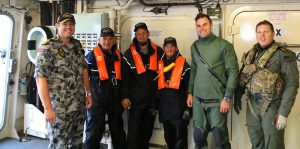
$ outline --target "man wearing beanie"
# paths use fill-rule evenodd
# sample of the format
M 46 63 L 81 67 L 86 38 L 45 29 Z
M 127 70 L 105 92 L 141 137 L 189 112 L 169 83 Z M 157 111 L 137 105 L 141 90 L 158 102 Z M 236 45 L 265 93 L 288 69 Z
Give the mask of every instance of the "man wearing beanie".
M 159 60 L 158 65 L 158 104 L 159 118 L 160 122 L 162 122 L 164 130 L 164 137 L 169 149 L 188 149 L 187 139 L 187 126 L 190 119 L 190 108 L 187 108 L 186 101 L 187 98 L 188 84 L 190 73 L 190 67 L 186 60 L 180 53 L 177 46 L 177 42 L 175 38 L 171 37 L 167 37 L 164 41 L 164 53 L 163 57 Z
M 123 97 L 122 104 L 124 108 L 129 110 L 127 145 L 127 149 L 149 149 L 149 142 L 152 135 L 153 127 L 156 113 L 157 105 L 156 101 L 157 81 L 154 81 L 154 79 L 157 75 L 157 63 L 163 53 L 162 49 L 155 44 L 149 39 L 150 33 L 146 24 L 144 23 L 139 23 L 135 25 L 134 33 L 135 31 L 135 37 L 129 49 L 125 52 L 124 57 L 126 61 L 126 65 L 122 67 L 123 71 L 122 92 Z

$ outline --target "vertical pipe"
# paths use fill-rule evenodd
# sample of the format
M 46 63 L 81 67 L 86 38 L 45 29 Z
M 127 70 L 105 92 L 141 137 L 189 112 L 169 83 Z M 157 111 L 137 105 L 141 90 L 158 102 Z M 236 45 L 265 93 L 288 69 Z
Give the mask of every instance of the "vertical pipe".
M 117 19 L 116 14 L 116 10 L 112 10 L 108 12 L 110 13 L 108 15 L 109 19 L 109 27 L 112 28 L 116 33 L 115 23 L 116 25 L 116 17 Z
M 121 47 L 120 48 L 121 42 L 121 35 L 122 37 L 121 28 L 121 10 L 117 10 L 117 20 L 116 29 L 117 43 L 117 48 L 120 49 Z
M 82 11 L 82 5 L 83 1 L 82 3 L 83 0 L 77 0 L 77 5 L 76 3 L 77 9 L 76 13 L 77 12 L 78 13 L 82 13 L 83 9 Z
M 121 35 L 122 37 L 121 30 L 121 10 L 127 9 L 131 4 L 134 0 L 128 0 L 126 4 L 122 6 L 111 7 L 115 10 L 116 10 L 117 14 L 117 20 L 116 29 L 115 33 L 116 31 L 117 43 L 117 48 L 120 49 L 121 47 L 120 48 L 121 42 Z
M 24 24 L 24 20 L 25 12 L 20 12 L 19 14 L 18 12 L 19 19 L 17 20 L 20 20 L 19 26 L 16 27 L 17 34 L 18 36 L 16 42 L 17 47 L 16 47 L 15 51 L 16 50 L 14 54 L 15 54 L 15 59 L 17 60 L 15 73 L 13 75 L 13 80 L 14 80 L 16 84 L 13 86 L 12 93 L 11 97 L 8 98 L 13 99 L 10 101 L 13 108 L 11 109 L 10 113 L 12 114 L 12 118 L 9 120 L 11 120 L 12 132 L 10 132 L 12 137 L 20 139 L 17 132 L 16 128 L 16 124 L 18 107 L 18 100 L 19 98 L 18 93 L 19 81 L 21 62 L 21 54 L 23 50 L 23 42 Z M 14 48 L 13 46 L 12 48 Z
M 87 0 L 83 0 L 83 13 L 87 13 Z

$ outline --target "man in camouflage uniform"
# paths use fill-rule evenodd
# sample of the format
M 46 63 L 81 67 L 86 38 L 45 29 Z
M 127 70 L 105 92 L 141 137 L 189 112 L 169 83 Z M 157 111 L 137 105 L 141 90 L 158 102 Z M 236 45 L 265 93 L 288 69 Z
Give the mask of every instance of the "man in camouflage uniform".
M 289 50 L 284 48 L 278 43 L 274 41 L 275 34 L 273 25 L 265 20 L 256 24 L 256 35 L 258 43 L 254 45 L 254 47 L 246 53 L 242 60 L 243 65 L 240 71 L 239 86 L 236 92 L 234 107 L 238 114 L 241 109 L 241 95 L 244 94 L 247 102 L 247 106 L 246 121 L 249 135 L 252 145 L 252 149 L 284 149 L 284 129 L 286 126 L 288 116 L 294 103 L 298 87 L 299 87 L 298 72 L 295 53 Z
M 69 148 L 81 148 L 82 144 L 83 129 L 84 123 L 84 102 L 86 102 L 86 109 L 92 106 L 92 100 L 88 77 L 87 65 L 84 60 L 84 52 L 79 41 L 72 38 L 72 36 L 75 30 L 75 20 L 73 15 L 69 14 L 60 15 L 56 24 L 58 35 L 44 43 L 38 50 L 36 67 L 35 72 L 35 76 L 39 95 L 43 105 L 45 118 L 48 123 L 47 129 L 50 142 L 48 148 L 62 149 Z M 86 91 L 86 101 L 84 101 L 85 95 Z

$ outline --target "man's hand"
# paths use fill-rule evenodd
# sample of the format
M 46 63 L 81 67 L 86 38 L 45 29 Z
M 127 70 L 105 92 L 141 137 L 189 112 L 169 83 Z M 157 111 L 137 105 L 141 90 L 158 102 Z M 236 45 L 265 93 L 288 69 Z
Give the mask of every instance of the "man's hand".
M 187 105 L 188 107 L 192 107 L 193 99 L 193 95 L 192 94 L 188 94 L 187 99 Z
M 85 101 L 86 105 L 86 109 L 88 109 L 92 107 L 93 99 L 92 101 L 92 96 L 90 95 L 89 94 L 86 98 L 86 103 Z
M 229 112 L 231 104 L 232 103 L 228 102 L 224 99 L 223 98 L 221 102 L 220 111 L 221 113 L 225 113 Z
M 124 98 L 122 101 L 122 106 L 126 109 L 130 109 L 131 105 L 130 99 L 128 98 Z
M 187 121 L 191 121 L 190 120 L 192 117 L 192 111 L 193 113 L 192 108 L 188 107 L 186 107 L 183 113 L 183 117 L 182 118 Z
M 56 113 L 52 107 L 48 109 L 45 109 L 44 114 L 46 121 L 47 122 L 51 123 L 55 123 L 56 121 Z
M 275 122 L 276 126 L 276 129 L 279 130 L 284 129 L 286 126 L 287 122 L 287 118 L 281 115 L 276 115 L 275 118 L 274 117 L 276 124 Z

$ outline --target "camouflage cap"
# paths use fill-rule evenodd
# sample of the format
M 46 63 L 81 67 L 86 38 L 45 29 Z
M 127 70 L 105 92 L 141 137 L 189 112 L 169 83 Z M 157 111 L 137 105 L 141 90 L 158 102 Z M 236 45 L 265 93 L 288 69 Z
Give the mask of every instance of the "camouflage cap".
M 114 31 L 109 27 L 105 27 L 101 29 L 101 37 L 107 36 L 111 36 L 114 37 Z
M 141 28 L 148 31 L 147 25 L 145 23 L 141 22 L 135 25 L 134 33 L 135 32 L 140 28 Z
M 72 23 L 76 23 L 75 20 L 74 16 L 73 15 L 69 13 L 65 13 L 65 14 L 60 15 L 57 20 L 57 23 L 63 23 L 67 21 L 71 21 Z
M 170 43 L 174 45 L 176 48 L 177 46 L 177 42 L 175 38 L 173 37 L 168 37 L 164 39 L 164 43 L 163 46 L 165 46 Z

